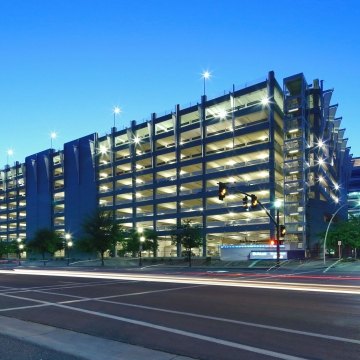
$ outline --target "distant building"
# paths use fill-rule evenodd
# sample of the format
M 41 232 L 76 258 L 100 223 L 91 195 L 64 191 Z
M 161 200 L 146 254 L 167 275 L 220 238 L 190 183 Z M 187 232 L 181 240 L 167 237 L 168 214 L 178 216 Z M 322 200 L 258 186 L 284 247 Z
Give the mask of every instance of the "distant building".
M 244 209 L 243 203 L 244 193 L 256 195 L 272 216 L 276 216 L 275 202 L 280 200 L 281 223 L 286 225 L 287 232 L 284 242 L 287 248 L 308 250 L 316 255 L 321 248 L 320 232 L 324 230 L 331 214 L 346 201 L 352 163 L 351 157 L 341 124 L 341 118 L 336 117 L 337 105 L 331 105 L 332 90 L 324 90 L 322 83 L 316 80 L 309 85 L 301 73 L 284 79 L 281 86 L 271 71 L 264 81 L 213 99 L 202 96 L 198 104 L 182 109 L 178 104 L 171 113 L 158 117 L 154 112 L 149 120 L 138 124 L 134 120 L 123 131 L 112 128 L 110 134 L 103 136 L 92 134 L 65 144 L 62 151 L 48 150 L 26 157 L 25 163 L 18 163 L 1 170 L 0 187 L 0 235 L 2 242 L 20 237 L 30 239 L 37 229 L 45 227 L 55 229 L 62 234 L 71 233 L 74 242 L 81 234 L 81 224 L 85 216 L 99 207 L 112 212 L 120 224 L 127 228 L 153 228 L 159 233 L 159 256 L 176 256 L 176 249 L 171 243 L 170 230 L 186 219 L 202 227 L 204 242 L 199 255 L 218 255 L 220 245 L 243 244 L 266 244 L 275 237 L 275 226 L 261 207 Z M 228 184 L 229 193 L 222 202 L 218 197 L 218 182 Z M 345 209 L 339 216 L 346 217 Z

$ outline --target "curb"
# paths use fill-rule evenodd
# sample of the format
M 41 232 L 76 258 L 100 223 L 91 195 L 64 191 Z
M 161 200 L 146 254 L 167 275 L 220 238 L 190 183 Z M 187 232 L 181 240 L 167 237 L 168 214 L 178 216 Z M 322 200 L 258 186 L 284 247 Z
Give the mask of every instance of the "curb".
M 25 321 L 14 318 L 0 316 L 0 333 L 36 345 L 65 354 L 79 357 L 88 360 L 96 360 L 100 359 L 115 360 L 195 360 L 191 358 L 168 353 L 106 339 L 49 326 Z

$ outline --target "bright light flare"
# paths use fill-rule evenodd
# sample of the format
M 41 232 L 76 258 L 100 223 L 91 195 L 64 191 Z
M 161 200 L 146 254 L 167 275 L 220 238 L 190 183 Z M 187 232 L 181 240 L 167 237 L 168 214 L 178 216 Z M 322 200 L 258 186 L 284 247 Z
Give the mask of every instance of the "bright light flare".
M 52 139 L 56 139 L 57 137 L 57 133 L 54 131 L 53 130 L 50 134 L 50 138 Z
M 267 106 L 269 104 L 269 100 L 266 96 L 265 98 L 262 98 L 261 101 L 262 106 Z
M 121 112 L 121 108 L 117 106 L 116 105 L 113 109 L 113 113 L 116 115 L 120 114 Z
M 324 148 L 325 146 L 325 142 L 321 139 L 319 139 L 317 143 L 317 147 L 320 148 Z
M 211 77 L 211 73 L 207 70 L 202 73 L 202 77 L 205 79 L 209 79 Z
M 321 166 L 323 166 L 325 164 L 325 160 L 323 158 L 319 158 L 318 160 L 318 164 Z
M 225 119 L 227 117 L 227 113 L 226 110 L 223 109 L 219 111 L 218 116 L 220 119 Z
M 7 155 L 10 156 L 12 156 L 14 153 L 13 149 L 8 149 L 7 151 Z
M 105 155 L 108 151 L 107 147 L 103 145 L 100 145 L 100 149 L 99 150 L 102 155 Z

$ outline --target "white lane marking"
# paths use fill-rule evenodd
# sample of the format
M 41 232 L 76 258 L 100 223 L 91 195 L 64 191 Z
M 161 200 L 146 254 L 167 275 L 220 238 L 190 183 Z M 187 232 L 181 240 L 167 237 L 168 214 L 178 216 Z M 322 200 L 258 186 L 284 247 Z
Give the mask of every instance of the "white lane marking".
M 309 332 L 274 326 L 260 324 L 242 321 L 223 318 L 192 313 L 165 309 L 147 306 L 132 304 L 125 303 L 121 302 L 112 301 L 100 298 L 96 298 L 91 300 L 102 302 L 119 305 L 137 308 L 162 312 L 199 318 L 224 322 L 253 327 L 295 334 L 326 339 L 357 344 L 360 345 L 360 340 L 346 338 L 329 335 L 320 334 L 320 333 Z
M 154 324 L 143 321 L 136 320 L 127 318 L 94 311 L 83 309 L 61 304 L 47 302 L 43 302 L 44 305 L 48 305 L 71 310 L 88 314 L 101 317 L 132 324 L 146 327 L 162 331 L 184 336 L 217 344 L 251 352 L 286 360 L 307 360 L 304 358 L 298 357 L 273 351 L 233 342 L 199 334 L 168 327 Z M 1 294 L 4 296 L 15 297 L 14 295 Z M 39 300 L 33 300 L 31 301 L 42 302 Z M 28 300 L 25 297 L 24 300 Z
M 10 308 L 0 309 L 0 312 L 4 312 L 9 311 L 20 309 L 29 309 L 33 307 L 46 306 L 59 304 L 63 304 L 81 302 L 89 301 L 94 300 L 108 299 L 121 297 L 142 295 L 161 292 L 171 291 L 178 290 L 182 290 L 190 288 L 202 287 L 206 285 L 195 285 L 193 286 L 188 286 L 166 289 L 155 290 L 149 291 L 114 295 L 95 298 L 90 298 L 72 295 L 66 295 L 59 293 L 48 292 L 44 291 L 36 290 L 36 292 L 46 294 L 62 296 L 66 296 L 76 298 L 76 300 L 59 301 L 54 303 L 41 300 L 13 295 L 10 293 L 0 294 L 0 296 L 5 296 L 17 299 L 30 301 L 37 302 L 44 305 L 34 305 L 22 306 Z
M 0 309 L 0 312 L 15 311 L 20 310 L 24 310 L 29 309 L 42 307 L 49 306 L 49 304 L 40 304 L 36 305 L 21 306 L 17 307 L 3 309 Z
M 26 292 L 53 290 L 58 290 L 76 288 L 90 287 L 95 285 L 98 286 L 103 286 L 117 284 L 121 284 L 136 283 L 140 281 L 138 280 L 133 280 L 125 281 L 122 279 L 117 279 L 119 280 L 107 281 L 106 282 L 100 281 L 88 283 L 79 283 L 79 285 L 59 285 L 45 286 L 22 288 L 13 288 L 12 287 L 10 291 L 5 291 L 4 293 L 8 294 Z
M 192 313 L 153 307 L 126 303 L 108 300 L 108 299 L 115 298 L 140 295 L 178 290 L 200 287 L 202 286 L 194 285 L 196 286 L 177 287 L 177 288 L 154 290 L 150 291 L 115 295 L 92 298 L 56 293 L 50 293 L 43 291 L 36 291 L 40 293 L 72 297 L 76 299 L 72 300 L 61 301 L 57 303 L 50 303 L 35 299 L 18 297 L 19 296 L 10 296 L 19 299 L 25 299 L 31 301 L 41 302 L 43 305 L 32 305 L 14 308 L 9 308 L 0 310 L 1 312 L 6 311 L 25 309 L 36 307 L 46 306 L 54 304 L 67 304 L 94 301 L 103 302 L 117 305 L 149 310 L 179 315 L 181 315 L 218 321 L 259 328 L 289 333 L 306 336 L 350 343 L 360 345 L 360 340 L 352 339 L 329 335 L 311 332 L 297 330 L 268 325 L 261 324 L 229 319 Z
M 171 291 L 188 289 L 192 288 L 203 287 L 207 285 L 192 285 L 194 286 L 175 287 L 177 288 L 164 289 L 147 291 L 132 293 L 113 295 L 100 297 L 92 298 L 85 298 L 82 300 L 71 300 L 59 302 L 59 303 L 63 304 L 79 302 L 86 301 L 108 299 L 122 297 L 134 296 L 151 294 L 156 293 L 163 292 L 167 292 Z

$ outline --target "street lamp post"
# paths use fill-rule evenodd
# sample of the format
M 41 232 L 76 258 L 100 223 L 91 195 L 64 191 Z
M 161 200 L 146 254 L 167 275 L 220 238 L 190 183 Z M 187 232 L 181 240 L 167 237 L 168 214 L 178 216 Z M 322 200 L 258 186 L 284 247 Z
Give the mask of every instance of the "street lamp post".
M 67 266 L 69 266 L 70 262 L 70 255 L 71 249 L 73 245 L 73 242 L 71 240 L 71 236 L 68 232 L 67 234 L 65 234 L 66 245 L 67 253 Z
M 204 97 L 206 94 L 206 80 L 210 78 L 211 74 L 209 71 L 205 71 L 202 73 L 203 81 L 203 87 Z
M 71 247 L 73 246 L 73 242 L 71 241 L 70 240 L 67 244 L 68 250 L 67 265 L 68 267 L 70 263 L 70 259 Z
M 115 106 L 113 110 L 113 128 L 115 128 L 116 122 L 116 115 L 120 114 L 121 110 L 120 107 L 116 106 Z
M 52 150 L 53 146 L 53 140 L 56 139 L 57 135 L 58 134 L 54 131 L 52 131 L 50 135 L 51 147 Z
M 142 234 L 142 236 L 140 236 L 139 252 L 139 267 L 142 267 L 142 257 L 143 243 L 145 242 L 145 238 Z
M 19 246 L 19 265 L 21 265 L 21 254 L 24 248 L 24 246 L 25 245 L 21 244 Z
M 18 246 L 19 260 L 19 267 L 21 264 L 21 252 L 23 251 L 24 247 L 23 243 L 22 245 L 22 240 L 19 236 L 17 239 Z
M 7 152 L 7 165 L 9 165 L 9 157 L 12 156 L 13 156 L 14 152 L 12 149 L 8 149 Z
M 326 264 L 326 242 L 329 229 L 332 222 L 334 218 L 341 209 L 348 205 L 349 204 L 345 203 L 343 205 L 338 208 L 332 216 L 328 224 L 326 231 L 324 240 L 323 253 L 323 260 L 325 266 Z

